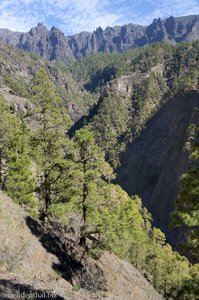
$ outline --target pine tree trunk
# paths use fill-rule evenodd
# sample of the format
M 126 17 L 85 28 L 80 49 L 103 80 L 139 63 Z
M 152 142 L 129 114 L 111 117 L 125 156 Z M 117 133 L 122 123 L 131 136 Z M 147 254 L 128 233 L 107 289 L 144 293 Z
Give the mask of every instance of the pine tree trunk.
M 51 192 L 50 183 L 48 181 L 48 176 L 46 170 L 45 172 L 45 176 L 43 177 L 45 177 L 44 181 L 45 179 L 44 184 L 44 196 L 45 206 L 45 210 L 46 214 L 47 214 L 49 206 L 50 206 L 51 202 L 51 194 L 50 196 Z
M 0 150 L 0 190 L 2 190 L 3 183 L 2 172 L 2 163 L 3 165 L 2 158 L 2 147 Z
M 48 130 L 47 128 L 46 113 L 45 109 L 44 108 L 43 115 L 43 122 L 44 140 L 44 195 L 45 209 L 44 213 L 47 217 L 48 213 L 48 209 L 51 203 L 51 188 L 49 180 L 48 165 L 49 156 L 48 149 L 48 142 L 46 136 L 46 134 Z
M 83 221 L 84 227 L 86 226 L 87 222 L 87 204 L 88 192 L 88 188 L 86 183 L 84 183 L 83 186 L 83 198 L 82 207 L 83 217 Z
M 87 223 L 87 207 L 88 191 L 88 187 L 86 182 L 84 180 L 83 186 L 82 203 L 82 210 L 83 222 L 83 226 L 84 230 L 85 230 Z M 80 245 L 84 247 L 86 247 L 86 236 L 84 232 L 83 233 L 80 239 Z M 86 172 L 86 162 L 84 162 L 83 167 L 83 171 L 85 175 Z

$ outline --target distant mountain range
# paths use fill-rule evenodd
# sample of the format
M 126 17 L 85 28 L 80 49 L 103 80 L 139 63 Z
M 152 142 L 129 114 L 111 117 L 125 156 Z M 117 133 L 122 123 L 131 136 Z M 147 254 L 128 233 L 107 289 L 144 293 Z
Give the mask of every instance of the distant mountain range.
M 149 26 L 144 26 L 131 24 L 120 26 L 108 27 L 104 30 L 99 27 L 92 33 L 88 32 L 84 32 L 71 36 L 65 36 L 64 33 L 54 26 L 49 31 L 41 22 L 27 33 L 13 32 L 7 29 L 0 29 L 0 38 L 7 44 L 12 44 L 27 51 L 32 51 L 37 53 L 44 58 L 50 61 L 57 60 L 74 60 L 99 52 L 124 52 L 133 48 L 144 46 L 156 42 L 168 42 L 172 44 L 183 42 L 189 42 L 199 38 L 199 15 L 192 15 L 190 16 L 180 17 L 176 18 L 172 16 L 164 20 L 159 18 L 154 20 Z

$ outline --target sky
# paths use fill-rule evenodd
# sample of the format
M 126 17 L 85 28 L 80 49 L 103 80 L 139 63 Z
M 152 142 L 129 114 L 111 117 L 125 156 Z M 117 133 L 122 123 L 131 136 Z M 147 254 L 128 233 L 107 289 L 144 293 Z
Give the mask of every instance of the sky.
M 49 29 L 53 26 L 57 27 L 67 35 L 72 35 L 84 31 L 93 31 L 99 26 L 104 29 L 108 26 L 121 25 L 131 23 L 143 25 L 148 25 L 154 20 L 152 19 L 161 17 L 163 19 L 170 16 L 179 16 L 195 14 L 199 14 L 199 0 L 113 0 L 32 0 L 0 0 L 0 28 L 7 28 L 14 31 L 26 32 L 37 25 L 37 23 L 42 23 Z

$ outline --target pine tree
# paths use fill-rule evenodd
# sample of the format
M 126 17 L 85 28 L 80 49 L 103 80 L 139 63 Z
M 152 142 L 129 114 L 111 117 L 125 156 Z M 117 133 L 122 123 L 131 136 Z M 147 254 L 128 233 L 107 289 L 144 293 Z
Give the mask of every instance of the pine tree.
M 14 131 L 9 145 L 6 152 L 7 166 L 7 173 L 5 185 L 6 190 L 8 195 L 19 204 L 24 204 L 28 206 L 33 206 L 34 200 L 35 181 L 32 174 L 31 168 L 32 162 L 30 156 L 29 133 L 26 127 L 22 124 L 20 129 Z
M 63 176 L 66 161 L 65 160 L 67 144 L 66 133 L 69 123 L 69 118 L 63 102 L 56 94 L 55 87 L 48 76 L 47 72 L 43 69 L 40 69 L 36 75 L 33 88 L 33 97 L 36 108 L 34 111 L 35 118 L 39 124 L 39 129 L 35 131 L 33 142 L 36 150 L 36 160 L 38 167 L 38 178 L 39 176 L 37 191 L 41 201 L 40 218 L 44 220 L 49 214 L 49 207 L 58 200 L 63 189 L 60 185 L 62 181 L 62 174 Z
M 198 264 L 191 266 L 190 271 L 191 278 L 186 278 L 188 279 L 184 280 L 182 287 L 177 291 L 177 294 L 175 298 L 177 300 L 199 300 L 199 264 Z
M 86 245 L 86 237 L 90 231 L 89 226 L 92 225 L 96 213 L 103 201 L 103 184 L 110 181 L 113 177 L 113 171 L 109 164 L 105 161 L 103 153 L 99 147 L 95 144 L 93 134 L 86 129 L 82 129 L 77 131 L 74 139 L 74 146 L 76 150 L 74 158 L 75 163 L 74 166 L 69 173 L 70 180 L 68 182 L 70 186 L 71 180 L 73 185 L 69 189 L 72 195 L 71 200 L 75 199 L 74 200 L 74 205 L 81 214 L 82 218 L 82 226 L 81 231 L 80 244 L 84 246 Z
M 192 255 L 198 262 L 199 258 L 199 237 L 198 233 L 199 223 L 199 144 L 195 144 L 192 150 L 192 156 L 191 154 L 192 162 L 192 166 L 190 170 L 182 176 L 181 183 L 181 188 L 178 199 L 177 199 L 175 211 L 173 215 L 173 222 L 175 226 L 184 225 L 188 228 L 187 237 L 187 243 L 186 245 L 190 250 L 189 254 L 193 254 Z
M 142 269 L 144 263 L 146 247 L 146 233 L 143 229 L 144 223 L 142 218 L 134 201 L 118 186 L 112 184 L 107 186 L 106 190 L 104 205 L 100 207 L 99 212 L 101 216 L 100 233 L 101 239 L 99 242 L 100 247 L 104 247 L 104 248 L 112 251 L 123 259 L 127 259 L 137 267 L 140 269 Z
M 9 144 L 12 133 L 14 129 L 18 127 L 18 123 L 17 120 L 10 112 L 4 101 L 3 97 L 0 94 L 0 189 L 4 189 L 5 185 L 5 180 L 7 171 L 6 160 L 6 150 Z

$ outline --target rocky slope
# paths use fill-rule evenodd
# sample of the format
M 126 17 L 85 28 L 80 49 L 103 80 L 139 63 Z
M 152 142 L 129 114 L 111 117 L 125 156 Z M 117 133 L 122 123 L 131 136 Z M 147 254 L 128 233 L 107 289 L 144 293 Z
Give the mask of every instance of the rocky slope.
M 120 26 L 108 27 L 103 31 L 99 26 L 93 33 L 87 32 L 82 32 L 73 36 L 66 36 L 57 28 L 53 26 L 49 31 L 43 24 L 39 23 L 37 27 L 33 28 L 27 33 L 12 32 L 6 29 L 0 29 L 0 37 L 5 43 L 14 45 L 28 51 L 33 51 L 37 53 L 47 60 L 65 60 L 63 61 L 74 60 L 98 52 L 124 52 L 130 49 L 150 44 L 156 42 L 168 42 L 174 44 L 176 43 L 195 40 L 199 38 L 199 16 L 195 15 L 191 16 L 181 17 L 176 18 L 171 17 L 164 20 L 156 19 L 148 26 L 143 26 L 131 24 Z
M 13 203 L 13 201 L 0 192 L 0 224 L 1 228 L 0 243 L 0 299 L 5 300 L 13 299 L 13 296 L 25 294 L 41 295 L 52 295 L 47 299 L 74 300 L 102 299 L 113 300 L 119 299 L 130 300 L 134 299 L 145 300 L 158 300 L 162 298 L 134 267 L 128 263 L 121 260 L 114 255 L 105 252 L 100 259 L 96 261 L 86 256 L 82 257 L 83 253 L 81 249 L 77 247 L 71 239 L 60 236 L 50 228 L 42 227 L 41 224 L 28 217 L 22 209 Z M 22 297 L 19 299 L 26 299 Z

